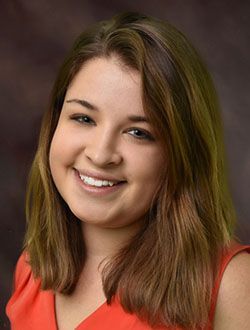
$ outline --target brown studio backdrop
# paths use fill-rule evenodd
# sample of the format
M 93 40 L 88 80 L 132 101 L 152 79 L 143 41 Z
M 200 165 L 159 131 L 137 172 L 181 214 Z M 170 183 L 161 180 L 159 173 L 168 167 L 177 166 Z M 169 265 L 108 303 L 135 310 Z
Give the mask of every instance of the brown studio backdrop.
M 132 1 L 106 1 L 100 0 L 90 1 L 42 0 L 38 1 L 18 0 L 0 0 L 1 9 L 0 16 L 0 73 L 0 103 L 0 144 L 1 148 L 0 159 L 0 175 L 1 183 L 0 196 L 1 206 L 0 239 L 0 329 L 8 329 L 9 325 L 4 313 L 4 308 L 10 293 L 14 268 L 19 255 L 25 228 L 24 203 L 27 174 L 35 151 L 42 114 L 47 105 L 50 91 L 58 68 L 74 38 L 88 25 L 102 19 L 109 18 L 117 12 L 128 10 L 137 10 L 163 19 L 167 19 L 186 34 L 203 56 L 214 79 L 220 99 L 225 133 L 225 139 L 228 158 L 231 188 L 239 223 L 238 235 L 244 243 L 250 242 L 250 207 L 248 202 L 250 189 L 250 149 L 249 145 L 250 113 L 249 89 L 250 85 L 250 63 L 249 59 L 250 49 L 250 2 L 244 0 L 239 2 L 227 0 L 203 2 L 196 0 L 183 1 L 165 0 L 146 2 L 142 0 Z

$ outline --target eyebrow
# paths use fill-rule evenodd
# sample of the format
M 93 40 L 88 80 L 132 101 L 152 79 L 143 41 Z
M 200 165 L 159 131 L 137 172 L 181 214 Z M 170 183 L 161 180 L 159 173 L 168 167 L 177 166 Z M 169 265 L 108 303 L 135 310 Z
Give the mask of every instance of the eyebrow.
M 98 107 L 94 105 L 83 99 L 70 99 L 65 101 L 67 102 L 65 103 L 75 103 L 79 104 L 84 107 L 90 110 L 99 111 Z M 127 118 L 132 122 L 144 122 L 148 123 L 149 122 L 146 117 L 142 116 L 135 115 L 131 115 Z

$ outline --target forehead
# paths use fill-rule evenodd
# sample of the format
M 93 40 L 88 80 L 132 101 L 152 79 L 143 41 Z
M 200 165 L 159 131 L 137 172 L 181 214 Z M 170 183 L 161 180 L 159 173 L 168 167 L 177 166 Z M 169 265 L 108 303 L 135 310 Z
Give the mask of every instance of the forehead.
M 98 105 L 115 106 L 123 106 L 125 107 L 139 110 L 143 112 L 142 95 L 141 80 L 140 73 L 133 69 L 126 67 L 120 60 L 115 57 L 108 58 L 95 58 L 85 63 L 78 72 L 67 89 L 66 97 L 82 98 L 87 99 L 92 103 L 101 103 Z

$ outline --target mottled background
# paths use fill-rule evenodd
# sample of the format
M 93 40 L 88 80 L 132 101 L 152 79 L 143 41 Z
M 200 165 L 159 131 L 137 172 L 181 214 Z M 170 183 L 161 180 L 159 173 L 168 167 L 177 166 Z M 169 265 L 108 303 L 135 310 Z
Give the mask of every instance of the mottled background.
M 243 242 L 250 242 L 250 217 L 249 194 L 250 154 L 249 139 L 250 117 L 249 107 L 250 67 L 250 14 L 250 1 L 204 1 L 192 0 L 186 1 L 176 0 L 145 1 L 99 0 L 86 1 L 0 0 L 0 89 L 1 99 L 0 142 L 1 150 L 0 173 L 1 179 L 0 200 L 1 206 L 0 239 L 0 329 L 8 329 L 9 325 L 4 314 L 4 307 L 10 294 L 13 270 L 20 251 L 25 227 L 24 206 L 25 188 L 28 170 L 35 151 L 42 114 L 47 105 L 51 87 L 59 66 L 74 38 L 88 25 L 101 19 L 109 18 L 115 13 L 126 10 L 137 10 L 163 19 L 167 19 L 186 34 L 202 54 L 214 78 L 221 102 L 230 174 L 230 183 L 239 221 L 238 233 Z

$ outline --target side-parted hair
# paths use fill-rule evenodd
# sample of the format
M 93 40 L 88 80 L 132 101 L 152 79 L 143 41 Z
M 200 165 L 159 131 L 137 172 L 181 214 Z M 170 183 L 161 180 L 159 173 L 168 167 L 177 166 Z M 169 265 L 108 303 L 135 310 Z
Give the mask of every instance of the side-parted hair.
M 40 277 L 43 290 L 51 289 L 68 295 L 73 292 L 85 262 L 85 251 L 81 228 L 81 221 L 74 216 L 58 192 L 53 181 L 49 165 L 49 153 L 51 141 L 57 125 L 67 88 L 84 63 L 95 58 L 108 58 L 115 55 L 126 67 L 139 71 L 142 81 L 142 98 L 145 112 L 161 143 L 166 157 L 166 170 L 157 197 L 153 202 L 145 219 L 145 226 L 105 266 L 103 272 L 103 288 L 109 304 L 117 294 L 125 311 L 135 313 L 151 325 L 178 325 L 190 329 L 196 326 L 202 326 L 207 322 L 212 290 L 220 255 L 228 246 L 233 237 L 236 217 L 228 186 L 222 127 L 217 96 L 212 80 L 200 56 L 184 35 L 167 22 L 137 13 L 129 12 L 117 15 L 109 20 L 99 22 L 84 32 L 78 37 L 63 64 L 54 85 L 49 108 L 43 119 L 38 147 L 29 177 L 26 206 L 27 228 L 23 247 L 29 255 L 29 262 L 35 277 Z

